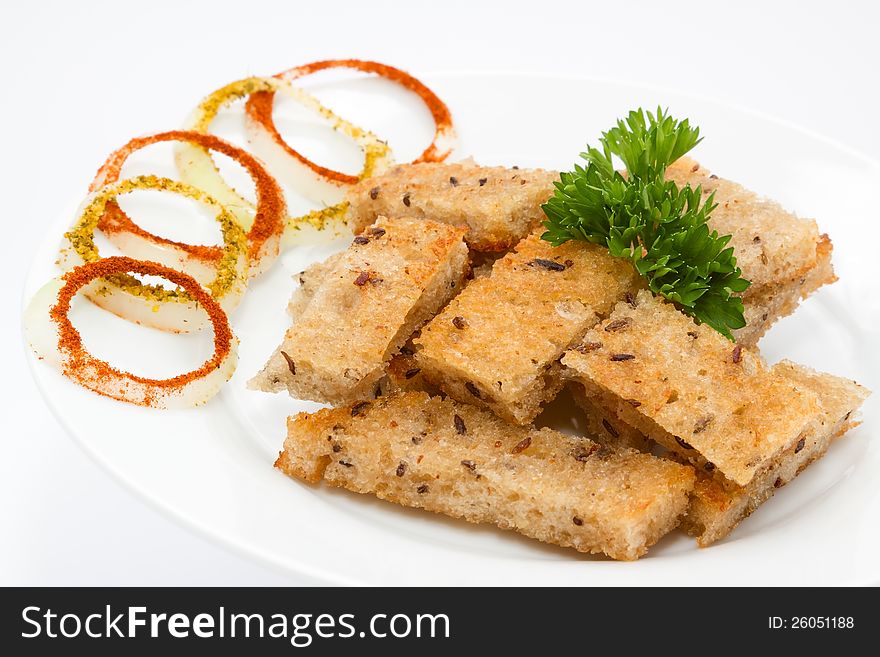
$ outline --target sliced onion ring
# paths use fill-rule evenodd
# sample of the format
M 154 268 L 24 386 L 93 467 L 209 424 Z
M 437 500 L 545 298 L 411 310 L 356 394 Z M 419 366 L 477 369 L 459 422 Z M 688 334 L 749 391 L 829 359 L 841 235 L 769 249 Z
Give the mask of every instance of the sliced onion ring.
M 179 408 L 200 405 L 212 398 L 232 375 L 237 363 L 237 340 L 232 333 L 225 313 L 218 303 L 190 276 L 158 264 L 118 256 L 101 259 L 82 265 L 51 281 L 38 291 L 29 303 L 24 316 L 26 338 L 38 357 L 58 367 L 64 375 L 88 389 L 111 398 L 139 405 L 160 408 Z M 203 310 L 213 328 L 214 354 L 196 370 L 167 379 L 152 379 L 119 370 L 92 355 L 85 349 L 80 335 L 68 317 L 71 301 L 78 291 L 84 291 L 109 277 L 132 274 L 163 277 L 188 293 Z
M 246 288 L 248 263 L 246 236 L 231 212 L 202 190 L 180 182 L 148 175 L 123 180 L 101 188 L 87 199 L 72 229 L 65 234 L 67 242 L 62 248 L 59 265 L 66 270 L 101 258 L 94 240 L 94 232 L 109 203 L 120 195 L 137 189 L 156 190 L 178 194 L 203 203 L 216 210 L 223 238 L 222 257 L 211 267 L 184 250 L 161 245 L 132 235 L 123 243 L 129 256 L 151 258 L 163 265 L 184 271 L 201 282 L 227 314 L 237 306 Z M 144 283 L 127 274 L 116 274 L 83 291 L 95 304 L 133 322 L 173 332 L 187 332 L 206 328 L 210 324 L 201 309 L 199 301 L 185 289 L 169 290 L 161 286 Z
M 169 131 L 133 139 L 110 155 L 97 173 L 89 189 L 90 193 L 119 179 L 122 166 L 131 154 L 151 144 L 170 141 L 197 144 L 203 148 L 225 154 L 243 167 L 254 181 L 256 193 L 257 206 L 237 204 L 238 196 L 227 194 L 225 198 L 215 198 L 233 213 L 241 227 L 248 231 L 249 276 L 253 278 L 267 270 L 278 256 L 287 213 L 283 192 L 277 182 L 253 155 L 216 136 L 190 131 Z M 98 223 L 99 230 L 126 253 L 130 253 L 128 241 L 132 239 L 155 243 L 162 247 L 181 251 L 215 269 L 223 254 L 222 247 L 184 244 L 155 235 L 137 226 L 115 201 L 111 199 Z M 155 259 L 147 256 L 143 259 Z
M 320 71 L 335 68 L 346 68 L 377 75 L 397 83 L 418 95 L 431 113 L 435 124 L 435 133 L 432 142 L 414 162 L 441 162 L 449 156 L 455 145 L 456 139 L 450 111 L 438 96 L 419 80 L 404 71 L 379 62 L 354 59 L 338 59 L 317 61 L 287 70 L 274 76 L 282 80 L 293 81 Z M 347 184 L 357 183 L 359 177 L 326 168 L 311 162 L 287 143 L 278 131 L 273 119 L 274 91 L 252 93 L 247 102 L 246 109 L 249 118 L 248 127 L 256 131 L 261 130 L 267 134 L 271 141 L 290 156 L 297 159 L 321 174 Z
M 213 92 L 202 101 L 186 122 L 185 127 L 196 132 L 208 132 L 210 125 L 222 107 L 236 100 L 258 92 L 280 92 L 291 97 L 329 122 L 334 129 L 342 132 L 354 140 L 364 153 L 364 166 L 357 178 L 369 177 L 383 172 L 393 161 L 389 147 L 374 135 L 347 122 L 319 103 L 313 96 L 283 80 L 253 77 L 233 82 Z M 247 206 L 252 205 L 225 182 L 209 153 L 198 145 L 182 143 L 176 149 L 176 162 L 182 178 L 186 181 L 205 190 L 228 205 Z M 302 160 L 285 155 L 283 162 L 265 161 L 273 173 L 285 175 L 290 183 L 311 200 L 323 203 L 335 203 L 340 199 L 339 188 L 342 183 L 305 164 Z M 326 214 L 337 215 L 339 209 L 332 207 L 324 211 L 317 211 L 301 217 L 288 217 L 286 229 L 295 231 L 295 227 L 303 223 L 323 228 L 322 219 Z
M 397 68 L 374 61 L 351 59 L 317 61 L 290 69 L 275 76 L 280 79 L 291 81 L 307 76 L 319 71 L 335 68 L 346 68 L 378 75 L 401 85 L 419 96 L 431 113 L 435 124 L 435 133 L 431 143 L 414 162 L 441 162 L 449 156 L 456 143 L 456 137 L 450 111 L 440 98 L 418 79 Z M 279 132 L 273 120 L 274 91 L 253 92 L 248 99 L 246 106 L 249 139 L 254 149 L 273 169 L 284 170 L 285 163 L 294 160 L 310 168 L 316 173 L 346 185 L 354 184 L 366 175 L 355 176 L 327 168 L 312 162 L 288 144 Z M 312 233 L 310 227 L 320 231 L 332 228 L 332 234 L 340 234 L 345 225 L 346 203 L 339 203 L 291 220 L 283 240 L 285 246 L 305 241 L 304 236 Z

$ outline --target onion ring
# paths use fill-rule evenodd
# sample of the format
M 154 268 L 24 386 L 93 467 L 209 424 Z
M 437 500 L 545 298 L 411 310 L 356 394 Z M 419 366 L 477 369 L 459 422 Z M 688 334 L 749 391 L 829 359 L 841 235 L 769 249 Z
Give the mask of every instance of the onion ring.
M 205 192 L 184 183 L 154 176 L 140 176 L 104 186 L 87 199 L 72 229 L 64 234 L 69 245 L 62 247 L 59 265 L 66 270 L 101 258 L 94 240 L 94 232 L 109 203 L 118 196 L 139 189 L 165 191 L 178 194 L 203 203 L 216 210 L 224 241 L 223 253 L 215 268 L 206 268 L 203 262 L 181 250 L 163 249 L 153 242 L 130 241 L 129 246 L 136 250 L 142 246 L 163 265 L 180 269 L 198 279 L 227 313 L 236 307 L 245 291 L 247 280 L 247 238 L 232 213 Z M 186 332 L 206 328 L 208 324 L 197 299 L 183 289 L 169 290 L 161 286 L 144 283 L 131 276 L 117 274 L 105 280 L 103 285 L 85 291 L 86 296 L 97 305 L 131 321 L 174 332 Z
M 220 152 L 233 159 L 245 169 L 255 183 L 257 206 L 234 205 L 235 198 L 225 200 L 234 202 L 224 204 L 235 216 L 240 226 L 248 231 L 249 277 L 253 278 L 268 269 L 279 254 L 281 235 L 284 229 L 287 212 L 283 193 L 277 182 L 256 158 L 249 153 L 216 136 L 190 131 L 170 131 L 132 139 L 110 155 L 98 171 L 88 191 L 92 192 L 119 179 L 122 166 L 132 153 L 154 143 L 173 141 L 197 144 L 204 149 Z M 130 241 L 134 239 L 153 243 L 162 248 L 182 251 L 192 258 L 203 261 L 215 268 L 223 256 L 223 249 L 218 246 L 191 245 L 170 240 L 153 234 L 136 225 L 114 200 L 107 203 L 105 212 L 98 222 L 98 229 L 124 252 L 130 253 Z M 143 256 L 146 260 L 157 259 L 151 256 Z
M 431 143 L 414 162 L 441 162 L 450 155 L 456 139 L 450 111 L 438 96 L 419 80 L 397 68 L 377 62 L 353 59 L 317 61 L 290 69 L 275 76 L 280 79 L 291 81 L 310 75 L 316 72 L 333 68 L 346 68 L 378 75 L 402 86 L 418 95 L 431 113 L 435 124 L 435 133 Z M 289 145 L 278 131 L 273 119 L 274 91 L 265 91 L 252 94 L 247 101 L 246 110 L 249 120 L 248 127 L 265 131 L 272 143 L 316 172 L 345 184 L 353 184 L 359 181 L 358 177 L 329 169 L 313 163 Z
M 231 83 L 213 92 L 202 100 L 186 122 L 186 128 L 198 132 L 207 133 L 212 122 L 222 107 L 233 101 L 261 91 L 282 92 L 330 122 L 333 128 L 352 138 L 364 152 L 364 164 L 358 179 L 382 173 L 393 161 L 388 146 L 372 134 L 349 123 L 322 105 L 312 96 L 285 81 L 273 78 L 252 77 Z M 242 197 L 225 182 L 208 152 L 198 145 L 183 143 L 177 147 L 175 155 L 177 165 L 183 180 L 206 191 L 226 204 L 233 206 L 251 206 L 250 202 Z M 296 179 L 294 183 L 304 195 L 316 201 L 324 202 L 326 197 L 337 194 L 341 183 L 324 175 L 295 158 L 286 157 L 282 166 L 277 170 L 288 172 Z M 309 213 L 303 217 L 288 217 L 286 229 L 295 232 L 300 224 L 308 224 L 320 230 L 324 228 L 327 216 L 337 217 L 342 211 L 334 205 L 322 210 Z M 284 240 L 296 241 L 295 237 Z
M 145 262 L 122 256 L 105 258 L 76 267 L 45 285 L 31 300 L 24 314 L 25 333 L 29 343 L 39 358 L 49 361 L 60 369 L 64 375 L 81 385 L 104 396 L 138 405 L 159 408 L 190 407 L 205 403 L 216 394 L 233 373 L 237 363 L 237 340 L 232 333 L 226 316 L 219 304 L 190 276 L 155 263 Z M 90 354 L 83 345 L 81 336 L 68 318 L 71 302 L 77 292 L 111 277 L 131 273 L 162 277 L 186 291 L 206 312 L 214 333 L 214 353 L 205 363 L 193 371 L 166 379 L 152 379 L 119 370 Z

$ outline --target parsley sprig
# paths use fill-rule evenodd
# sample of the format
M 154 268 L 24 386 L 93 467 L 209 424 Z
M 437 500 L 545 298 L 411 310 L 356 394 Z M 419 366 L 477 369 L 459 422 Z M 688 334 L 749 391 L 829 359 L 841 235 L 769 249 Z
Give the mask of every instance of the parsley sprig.
M 542 207 L 547 217 L 543 238 L 557 246 L 569 240 L 582 240 L 606 246 L 612 255 L 630 259 L 653 293 L 675 302 L 682 311 L 733 340 L 731 330 L 745 326 L 742 302 L 738 295 L 750 285 L 736 264 L 733 248 L 727 246 L 731 236 L 711 231 L 706 223 L 716 205 L 713 192 L 704 201 L 701 186 L 694 189 L 688 184 L 680 188 L 672 181 L 665 180 L 665 169 L 701 141 L 698 128 L 690 126 L 688 120 L 678 121 L 659 108 L 655 114 L 638 109 L 601 136 L 601 150 L 590 146 L 581 156 L 587 162 L 586 166 L 576 164 L 573 171 L 561 173 L 554 195 Z M 626 170 L 625 175 L 614 169 L 613 156 L 620 158 Z

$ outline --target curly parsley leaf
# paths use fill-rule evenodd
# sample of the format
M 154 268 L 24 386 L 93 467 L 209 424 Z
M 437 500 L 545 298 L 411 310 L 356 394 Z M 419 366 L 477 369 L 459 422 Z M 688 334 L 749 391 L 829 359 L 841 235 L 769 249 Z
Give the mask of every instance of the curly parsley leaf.
M 630 259 L 653 293 L 675 302 L 682 311 L 733 341 L 732 330 L 745 326 L 742 302 L 738 295 L 750 285 L 737 266 L 729 235 L 719 236 L 706 222 L 715 207 L 714 194 L 703 200 L 702 188 L 680 187 L 665 178 L 666 168 L 700 142 L 699 128 L 692 128 L 687 120 L 678 121 L 659 108 L 656 113 L 635 110 L 600 138 L 601 149 L 590 147 L 581 155 L 587 166 L 575 164 L 573 171 L 561 173 L 554 194 L 542 207 L 547 219 L 542 238 L 557 246 L 569 240 L 582 240 L 607 247 L 612 255 Z M 613 156 L 623 161 L 626 176 L 615 170 Z

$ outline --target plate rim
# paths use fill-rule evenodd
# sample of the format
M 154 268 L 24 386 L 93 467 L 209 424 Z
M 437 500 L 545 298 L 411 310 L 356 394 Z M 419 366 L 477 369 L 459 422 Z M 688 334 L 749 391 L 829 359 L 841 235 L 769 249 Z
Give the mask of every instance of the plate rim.
M 163 515 L 183 527 L 237 555 L 264 565 L 281 574 L 305 577 L 331 585 L 361 585 L 366 582 L 350 578 L 336 571 L 306 561 L 292 553 L 293 558 L 285 563 L 254 544 L 245 544 L 207 523 L 193 518 L 157 497 L 125 475 L 122 469 L 101 454 L 93 445 L 79 437 L 71 428 L 59 409 L 51 402 L 49 393 L 38 371 L 38 360 L 30 349 L 23 331 L 23 319 L 20 317 L 20 343 L 25 352 L 29 370 L 44 402 L 67 436 L 120 485 Z M 880 172 L 880 159 L 872 156 L 831 137 L 787 119 L 709 95 L 691 92 L 670 86 L 658 85 L 627 80 L 613 80 L 595 76 L 535 71 L 521 72 L 510 70 L 474 69 L 464 71 L 440 69 L 418 73 L 424 79 L 493 77 L 566 80 L 591 84 L 609 85 L 625 89 L 664 93 L 712 105 L 724 110 L 733 111 L 794 131 L 853 157 Z M 29 265 L 20 294 L 22 310 L 29 300 L 26 295 L 40 263 L 35 256 Z M 79 207 L 81 200 L 64 207 Z M 42 250 L 45 240 L 41 240 L 37 250 Z

